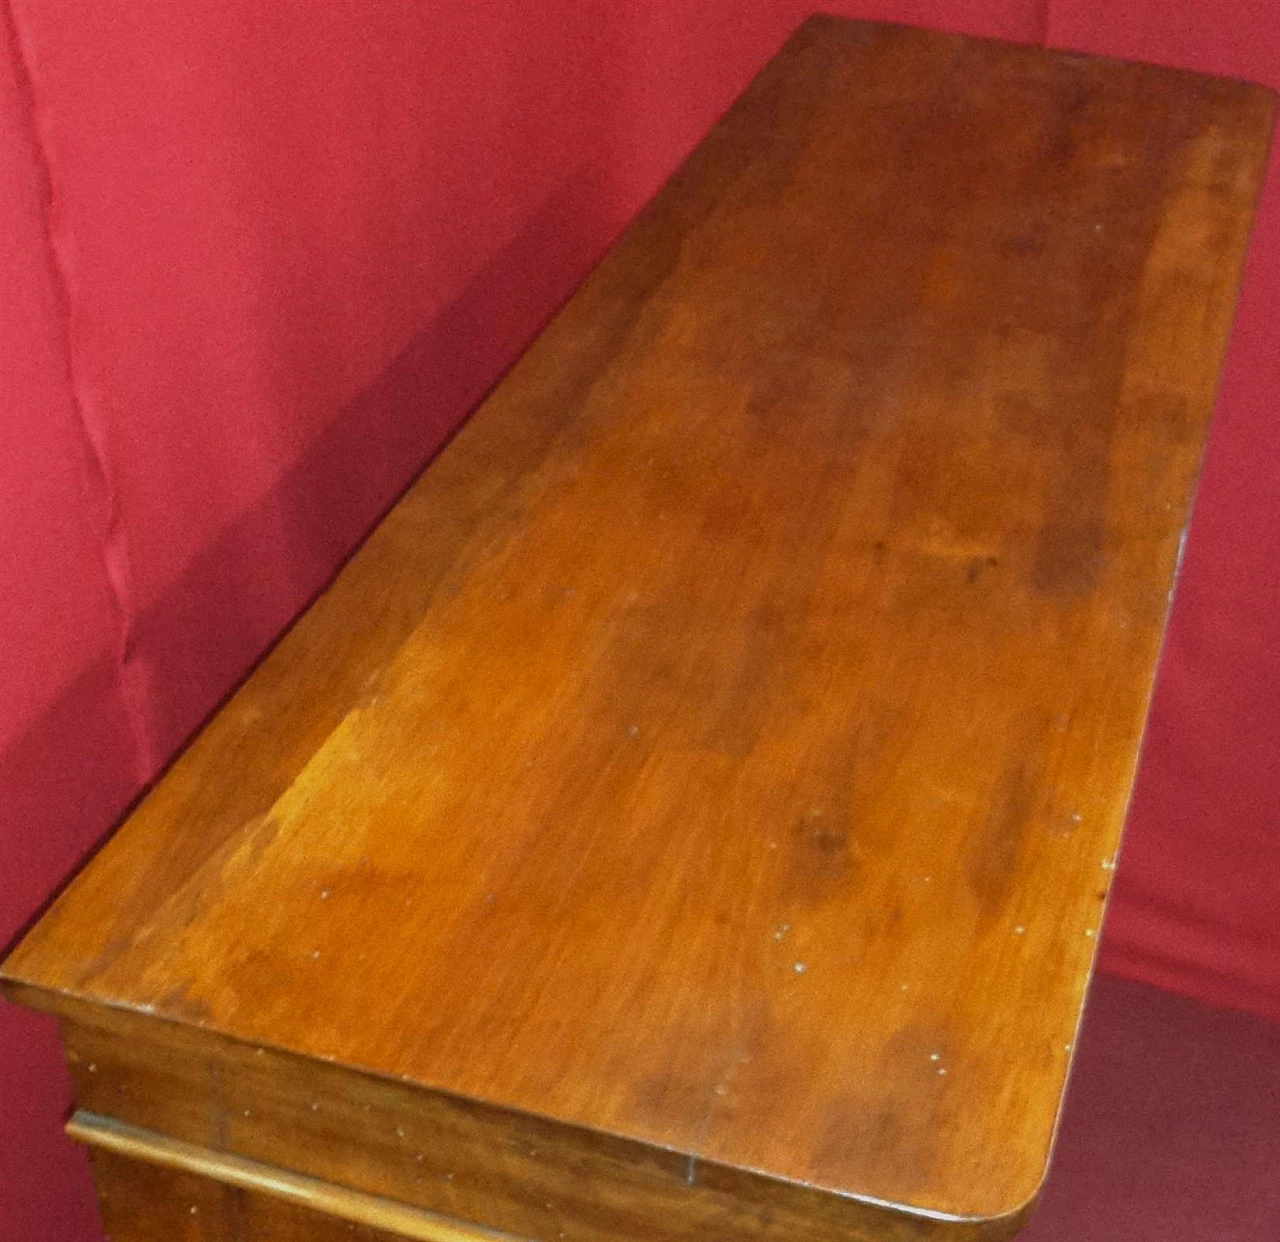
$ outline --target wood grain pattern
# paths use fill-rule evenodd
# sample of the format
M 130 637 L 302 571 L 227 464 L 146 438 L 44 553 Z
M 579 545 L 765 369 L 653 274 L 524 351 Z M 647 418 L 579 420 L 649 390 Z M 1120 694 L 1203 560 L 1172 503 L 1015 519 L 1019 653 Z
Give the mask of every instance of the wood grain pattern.
M 192 745 L 5 965 L 28 999 L 63 1013 L 89 1001 L 350 1068 L 678 1160 L 689 1186 L 725 1177 L 744 1195 L 787 1185 L 884 1211 L 887 1229 L 1008 1237 L 1042 1180 L 1118 841 L 1270 131 L 1272 97 L 1244 83 L 897 28 L 814 18 L 792 39 L 318 601 Z
M 520 1236 L 587 1242 L 706 1242 L 876 1242 L 979 1242 L 1011 1236 L 1021 1218 L 960 1224 L 904 1213 L 758 1173 L 694 1161 L 684 1154 L 462 1099 L 306 1057 L 242 1043 L 209 1031 L 65 998 L 64 1038 L 79 1107 L 212 1151 L 231 1151 L 253 1161 L 459 1219 L 479 1222 Z
M 165 1135 L 124 1124 L 114 1119 L 78 1109 L 67 1124 L 67 1134 L 98 1152 L 108 1152 L 138 1162 L 195 1176 L 266 1199 L 272 1199 L 375 1231 L 422 1242 L 521 1242 L 512 1236 L 453 1220 L 396 1202 L 222 1152 L 185 1143 Z
M 278 1242 L 402 1242 L 405 1235 L 350 1221 L 243 1187 L 212 1180 L 192 1172 L 141 1162 L 103 1148 L 93 1148 L 90 1153 L 108 1242 Z

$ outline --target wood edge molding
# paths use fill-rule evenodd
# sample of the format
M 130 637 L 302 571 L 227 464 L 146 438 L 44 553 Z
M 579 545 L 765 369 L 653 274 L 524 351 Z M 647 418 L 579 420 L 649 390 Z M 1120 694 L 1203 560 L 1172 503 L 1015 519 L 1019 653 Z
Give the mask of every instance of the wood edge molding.
M 193 1174 L 234 1187 L 275 1198 L 356 1224 L 367 1226 L 421 1242 L 528 1242 L 517 1236 L 449 1218 L 427 1210 L 227 1153 L 191 1144 L 96 1113 L 76 1109 L 66 1125 L 67 1136 L 86 1145 L 173 1170 Z

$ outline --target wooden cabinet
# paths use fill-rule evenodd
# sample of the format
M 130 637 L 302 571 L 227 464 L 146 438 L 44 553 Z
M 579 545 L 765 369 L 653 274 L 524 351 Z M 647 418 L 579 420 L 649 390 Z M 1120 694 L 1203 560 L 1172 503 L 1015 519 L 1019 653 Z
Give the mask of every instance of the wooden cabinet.
M 78 1093 L 72 1134 L 90 1143 L 114 1240 L 268 1238 L 668 1240 L 1004 1239 L 1018 1231 L 1043 1179 L 1103 911 L 1271 126 L 1271 95 L 1241 82 L 895 27 L 813 18 L 789 41 L 419 481 L 8 959 L 5 986 L 15 999 L 60 1015 Z

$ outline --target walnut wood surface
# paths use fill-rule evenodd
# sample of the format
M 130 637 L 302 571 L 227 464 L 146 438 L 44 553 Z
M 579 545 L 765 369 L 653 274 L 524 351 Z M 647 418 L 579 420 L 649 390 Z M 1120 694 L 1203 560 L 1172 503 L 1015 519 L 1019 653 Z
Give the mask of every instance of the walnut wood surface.
M 64 1039 L 79 1108 L 212 1152 L 231 1152 L 265 1166 L 532 1239 L 565 1239 L 577 1242 L 781 1242 L 979 1242 L 1010 1237 L 1019 1219 L 965 1224 L 887 1211 L 856 1199 L 691 1158 L 676 1152 L 462 1099 L 334 1064 L 237 1041 L 196 1027 L 63 997 Z
M 144 1163 L 98 1147 L 92 1151 L 93 1173 L 98 1190 L 105 1232 L 110 1242 L 283 1242 L 403 1242 L 406 1235 L 351 1221 L 242 1187 L 228 1185 L 191 1172 Z
M 1114 859 L 1270 130 L 1272 97 L 1244 83 L 891 27 L 813 19 L 793 38 L 318 601 L 199 737 L 5 965 L 55 1011 L 77 997 L 343 1065 L 678 1156 L 690 1186 L 733 1170 L 859 1198 L 937 1225 L 939 1216 L 1012 1223 L 1042 1179 Z
M 312 1213 L 373 1230 L 376 1237 L 392 1236 L 422 1242 L 528 1242 L 519 1238 L 423 1211 L 386 1198 L 371 1195 L 219 1151 L 182 1142 L 167 1135 L 122 1124 L 115 1119 L 77 1110 L 67 1125 L 67 1134 L 90 1147 L 100 1165 L 102 1152 L 125 1157 L 133 1164 L 147 1164 L 220 1184 L 222 1207 L 240 1198 L 234 1191 L 247 1191 L 250 1198 L 276 1200 L 275 1211 L 283 1205 L 306 1210 L 298 1219 L 313 1219 Z M 100 1168 L 96 1176 L 106 1202 L 118 1201 L 121 1181 L 127 1180 L 114 1168 L 105 1172 Z M 156 1213 L 154 1194 L 134 1199 L 138 1211 L 150 1218 Z M 195 1202 L 175 1204 L 178 1217 L 200 1214 Z M 115 1237 L 130 1239 L 129 1225 L 122 1234 L 117 1226 Z M 226 1237 L 226 1232 L 215 1232 L 215 1236 Z

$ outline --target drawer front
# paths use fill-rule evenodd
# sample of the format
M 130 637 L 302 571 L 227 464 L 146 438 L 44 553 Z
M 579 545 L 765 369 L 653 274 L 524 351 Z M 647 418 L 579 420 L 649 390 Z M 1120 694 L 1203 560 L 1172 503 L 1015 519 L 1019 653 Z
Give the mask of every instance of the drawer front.
M 196 1242 L 308 1239 L 317 1242 L 359 1239 L 374 1242 L 519 1242 L 519 1238 L 392 1200 L 222 1152 L 216 1152 L 80 1110 L 68 1124 L 69 1135 L 89 1145 L 107 1236 L 115 1242 Z
M 107 1236 L 110 1242 L 308 1242 L 403 1242 L 403 1235 L 334 1217 L 248 1188 L 230 1185 L 193 1173 L 153 1165 L 97 1148 L 92 1153 L 93 1170 Z

